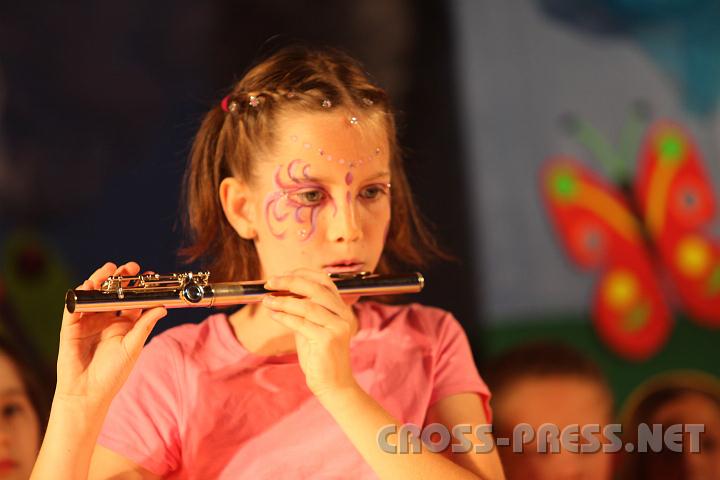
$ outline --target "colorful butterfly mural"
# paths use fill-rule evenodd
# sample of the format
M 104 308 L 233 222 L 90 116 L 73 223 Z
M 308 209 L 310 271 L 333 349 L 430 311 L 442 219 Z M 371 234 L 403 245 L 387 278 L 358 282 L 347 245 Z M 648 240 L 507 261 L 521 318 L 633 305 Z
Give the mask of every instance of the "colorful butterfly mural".
M 658 352 L 669 338 L 673 322 L 671 307 L 682 309 L 701 325 L 720 328 L 720 250 L 718 242 L 708 231 L 715 214 L 715 199 L 697 147 L 687 130 L 677 123 L 665 120 L 653 123 L 648 129 L 638 149 L 637 174 L 615 186 L 572 157 L 564 156 L 551 157 L 541 169 L 541 188 L 545 205 L 556 231 L 572 260 L 580 267 L 599 271 L 600 275 L 594 291 L 593 318 L 599 336 L 617 354 L 631 360 L 644 360 Z

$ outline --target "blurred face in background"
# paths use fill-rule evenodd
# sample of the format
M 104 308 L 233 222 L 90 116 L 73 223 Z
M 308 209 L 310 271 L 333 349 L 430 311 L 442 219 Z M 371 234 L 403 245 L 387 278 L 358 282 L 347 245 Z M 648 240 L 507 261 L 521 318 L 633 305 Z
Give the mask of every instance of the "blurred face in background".
M 689 452 L 690 439 L 687 433 L 683 439 L 683 452 L 673 452 L 666 449 L 661 452 L 643 454 L 640 459 L 644 478 L 660 478 L 668 480 L 720 480 L 720 405 L 708 397 L 699 393 L 688 393 L 677 397 L 660 406 L 650 418 L 650 424 L 662 424 L 666 429 L 668 425 L 683 424 L 701 424 L 705 426 L 705 432 L 700 434 L 700 451 L 696 453 Z
M 612 456 L 604 453 L 573 453 L 560 446 L 560 453 L 550 453 L 550 443 L 546 452 L 538 452 L 537 433 L 540 426 L 547 423 L 555 425 L 560 432 L 568 425 L 579 425 L 600 424 L 600 431 L 611 419 L 612 400 L 605 388 L 594 381 L 577 376 L 559 376 L 530 377 L 518 379 L 495 394 L 493 405 L 495 420 L 495 436 L 512 438 L 513 429 L 517 424 L 528 423 L 536 434 L 535 439 L 524 445 L 521 453 L 513 452 L 512 445 L 498 448 L 507 480 L 570 480 L 608 480 L 612 478 Z M 600 443 L 604 441 L 600 436 L 595 435 Z M 581 436 L 578 446 L 583 442 Z
M 0 353 L 0 480 L 25 480 L 29 477 L 40 446 L 40 429 L 39 420 L 15 365 L 6 355 Z

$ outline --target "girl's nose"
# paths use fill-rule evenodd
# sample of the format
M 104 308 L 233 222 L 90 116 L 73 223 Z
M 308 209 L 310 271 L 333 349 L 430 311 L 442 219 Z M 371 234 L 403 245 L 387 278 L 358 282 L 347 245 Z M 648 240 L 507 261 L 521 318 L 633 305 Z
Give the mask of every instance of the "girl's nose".
M 356 208 L 350 191 L 348 191 L 343 201 L 338 202 L 335 209 L 330 212 L 329 222 L 327 232 L 329 240 L 335 242 L 351 242 L 359 240 L 362 236 L 362 230 L 358 225 Z

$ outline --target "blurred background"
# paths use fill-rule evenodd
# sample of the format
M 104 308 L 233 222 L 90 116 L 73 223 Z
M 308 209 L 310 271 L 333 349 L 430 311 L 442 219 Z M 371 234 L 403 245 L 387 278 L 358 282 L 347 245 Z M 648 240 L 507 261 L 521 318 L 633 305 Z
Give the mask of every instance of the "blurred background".
M 618 402 L 648 376 L 672 369 L 696 369 L 720 376 L 720 308 L 700 323 L 677 295 L 678 283 L 667 278 L 665 261 L 647 245 L 659 288 L 672 311 L 672 325 L 641 359 L 620 350 L 604 336 L 592 306 L 603 278 L 603 267 L 581 271 L 566 252 L 562 232 L 545 207 L 539 173 L 550 157 L 567 154 L 607 181 L 609 191 L 622 190 L 599 157 L 621 158 L 628 172 L 634 172 L 645 132 L 655 120 L 669 119 L 686 129 L 704 167 L 702 178 L 720 195 L 720 28 L 720 4 L 711 0 L 475 0 L 432 1 L 388 0 L 291 2 L 282 0 L 193 2 L 185 1 L 129 2 L 3 2 L 0 6 L 0 318 L 2 333 L 35 355 L 38 369 L 52 372 L 64 294 L 106 261 L 138 261 L 143 267 L 160 272 L 184 271 L 175 254 L 184 234 L 180 228 L 180 183 L 192 137 L 204 112 L 219 101 L 252 62 L 278 47 L 297 41 L 340 47 L 362 61 L 375 80 L 389 91 L 399 115 L 401 141 L 416 199 L 441 243 L 459 259 L 426 270 L 427 288 L 416 300 L 451 310 L 465 326 L 479 365 L 492 355 L 530 339 L 558 339 L 576 346 L 597 361 L 609 377 Z M 714 216 L 702 225 L 702 237 L 711 247 L 708 262 L 717 271 L 718 221 Z M 155 331 L 204 318 L 206 311 L 173 311 Z

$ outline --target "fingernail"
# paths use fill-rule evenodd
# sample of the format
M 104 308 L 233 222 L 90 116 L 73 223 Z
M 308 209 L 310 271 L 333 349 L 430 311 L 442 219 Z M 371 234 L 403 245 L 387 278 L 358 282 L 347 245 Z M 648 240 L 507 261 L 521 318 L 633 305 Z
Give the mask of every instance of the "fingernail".
M 265 285 L 269 288 L 273 288 L 274 287 L 276 282 L 277 282 L 276 277 L 272 277 L 267 281 Z

